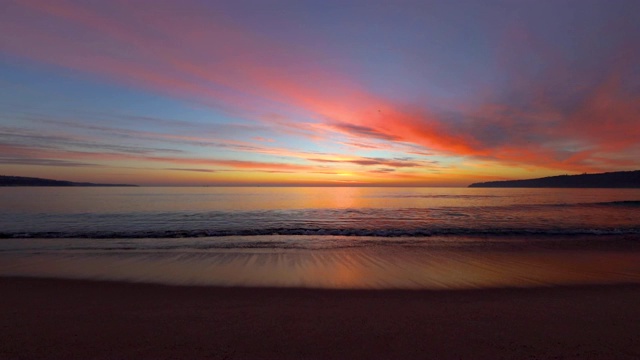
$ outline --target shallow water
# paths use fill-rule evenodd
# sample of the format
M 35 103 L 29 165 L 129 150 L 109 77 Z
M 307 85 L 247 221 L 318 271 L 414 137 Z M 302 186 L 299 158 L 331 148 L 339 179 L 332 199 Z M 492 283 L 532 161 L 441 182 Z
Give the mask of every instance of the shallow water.
M 202 238 L 190 246 L 172 247 L 157 243 L 152 239 L 109 239 L 109 247 L 100 244 L 106 240 L 68 239 L 68 248 L 56 243 L 60 239 L 18 239 L 24 243 L 5 244 L 5 249 L 0 255 L 0 274 L 6 276 L 26 276 L 103 279 L 190 285 L 337 288 L 373 288 L 450 289 L 496 287 L 522 287 L 581 284 L 640 283 L 640 251 L 634 239 L 609 239 L 604 243 L 595 238 L 574 239 L 558 248 L 555 240 L 542 239 L 531 240 L 524 244 L 516 239 L 505 239 L 491 244 L 487 239 L 416 239 L 411 243 L 386 241 L 377 245 L 375 239 L 363 238 L 316 239 L 340 243 L 357 242 L 353 246 L 313 248 L 294 246 L 307 240 L 298 236 L 265 236 L 248 239 L 228 238 L 224 246 L 206 246 L 218 242 L 219 238 Z

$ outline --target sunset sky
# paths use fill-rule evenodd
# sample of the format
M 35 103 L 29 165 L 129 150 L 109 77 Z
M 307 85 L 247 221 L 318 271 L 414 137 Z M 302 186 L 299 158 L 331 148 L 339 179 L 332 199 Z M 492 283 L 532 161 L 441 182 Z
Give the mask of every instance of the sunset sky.
M 371 1 L 262 1 L 126 1 L 0 0 L 0 175 L 30 176 L 79 181 L 130 183 L 145 185 L 390 185 L 463 186 L 476 181 L 538 177 L 551 175 L 640 169 L 640 0 Z

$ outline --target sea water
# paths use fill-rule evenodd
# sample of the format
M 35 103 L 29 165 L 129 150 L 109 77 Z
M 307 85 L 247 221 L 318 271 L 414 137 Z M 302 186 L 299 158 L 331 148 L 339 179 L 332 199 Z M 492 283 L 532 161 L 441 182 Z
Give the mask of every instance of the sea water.
M 640 282 L 640 189 L 531 189 L 314 187 L 300 188 L 259 187 L 164 187 L 108 188 L 13 187 L 0 189 L 0 276 L 30 276 L 121 280 L 177 284 L 231 286 L 271 286 L 337 288 L 452 288 L 534 286 Z

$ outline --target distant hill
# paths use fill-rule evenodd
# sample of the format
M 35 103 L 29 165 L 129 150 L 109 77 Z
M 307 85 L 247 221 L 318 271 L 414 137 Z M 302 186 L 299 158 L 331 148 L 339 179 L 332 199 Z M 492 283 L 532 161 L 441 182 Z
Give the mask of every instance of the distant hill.
M 471 184 L 469 187 L 475 187 L 524 188 L 640 188 L 640 169 L 639 171 L 613 172 L 594 174 L 570 175 L 565 175 L 523 180 L 500 181 L 484 182 Z
M 105 184 L 85 183 L 66 181 L 47 179 L 26 177 L 10 176 L 0 176 L 0 186 L 48 186 L 71 187 L 94 187 L 98 186 L 105 187 L 134 187 L 138 185 L 120 184 Z

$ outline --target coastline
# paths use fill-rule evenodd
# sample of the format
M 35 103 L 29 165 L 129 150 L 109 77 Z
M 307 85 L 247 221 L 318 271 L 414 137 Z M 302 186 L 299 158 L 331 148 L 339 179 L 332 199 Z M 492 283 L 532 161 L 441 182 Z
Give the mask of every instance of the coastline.
M 348 358 L 352 359 L 393 358 L 416 359 L 496 359 L 549 358 L 578 359 L 630 359 L 640 357 L 640 285 L 604 285 L 468 290 L 342 290 L 291 288 L 264 288 L 177 286 L 106 281 L 0 277 L 0 359 L 112 359 L 191 359 L 195 358 L 226 359 L 276 358 L 285 359 Z

